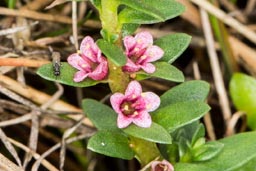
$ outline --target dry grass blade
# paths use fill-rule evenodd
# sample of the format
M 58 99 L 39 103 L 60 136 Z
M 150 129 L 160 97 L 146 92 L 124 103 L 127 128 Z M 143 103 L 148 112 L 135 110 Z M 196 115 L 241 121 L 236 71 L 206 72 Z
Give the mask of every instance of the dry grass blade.
M 14 100 L 21 103 L 22 104 L 23 104 L 30 107 L 34 109 L 38 109 L 36 108 L 38 107 L 29 101 L 23 98 L 15 93 L 14 93 L 11 91 L 5 88 L 0 84 L 0 92 L 5 95 Z
M 60 170 L 63 171 L 65 159 L 66 153 L 66 144 L 65 140 L 73 133 L 74 133 L 77 128 L 82 124 L 85 117 L 82 117 L 78 123 L 77 123 L 72 127 L 65 131 L 62 137 L 62 144 L 60 154 Z
M 0 153 L 0 170 L 3 171 L 25 171 L 20 167 L 19 167 L 7 158 Z
M 28 147 L 22 144 L 21 143 L 14 140 L 10 138 L 8 138 L 9 141 L 16 146 L 20 148 L 26 152 L 32 151 L 28 148 Z M 41 164 L 50 171 L 57 171 L 59 170 L 52 165 L 52 164 L 47 161 L 48 160 L 43 159 L 42 161 L 41 159 Z M 34 152 L 32 152 L 32 154 L 35 159 L 39 159 L 40 157 L 40 155 Z
M 47 102 L 48 100 L 52 98 L 52 97 L 47 94 L 46 94 L 31 87 L 27 86 L 25 87 L 16 81 L 6 76 L 2 75 L 0 75 L 0 84 L 2 81 L 3 85 L 5 85 L 11 90 L 29 99 L 34 102 L 41 104 L 43 104 Z M 77 112 L 82 113 L 82 110 L 78 108 L 63 101 L 59 100 L 58 100 L 50 106 L 51 109 L 56 110 L 62 109 L 64 111 Z M 85 118 L 84 120 L 84 124 L 88 126 L 93 127 L 93 125 L 89 119 Z M 75 120 L 79 120 L 81 117 L 81 115 L 69 115 L 67 116 Z M 1 91 L 1 83 L 0 85 L 0 93 Z
M 0 36 L 7 35 L 22 31 L 28 29 L 28 28 L 33 26 L 39 23 L 37 22 L 39 21 L 36 21 L 31 24 L 26 26 L 24 26 L 16 27 L 8 29 L 2 30 L 0 30 Z
M 57 143 L 57 144 L 51 147 L 50 149 L 43 153 L 39 159 L 37 159 L 37 161 L 33 164 L 32 169 L 31 171 L 38 171 L 38 169 L 40 165 L 42 160 L 54 151 L 61 147 L 61 143 Z M 70 138 L 65 141 L 66 144 L 72 143 L 76 141 L 81 140 L 88 137 L 92 136 L 95 133 L 87 133 L 74 137 Z
M 228 15 L 224 12 L 211 4 L 205 0 L 189 0 L 191 1 L 207 11 L 229 26 L 236 30 L 245 37 L 252 42 L 256 44 L 256 33 L 254 32 L 246 26 L 242 24 L 235 19 Z
M 219 103 L 221 107 L 224 118 L 226 125 L 227 125 L 231 117 L 231 111 L 229 106 L 229 102 L 225 88 L 219 63 L 217 54 L 215 50 L 214 43 L 213 35 L 211 29 L 210 23 L 209 20 L 208 15 L 205 10 L 201 9 L 201 15 L 204 33 L 206 39 L 207 49 L 209 56 L 210 60 L 210 64 L 212 69 L 213 74 L 214 82 L 217 92 L 219 100 Z
M 256 0 L 248 0 L 247 3 L 245 10 L 245 14 L 247 15 L 251 13 L 253 10 L 255 6 L 256 2 Z
M 45 103 L 40 107 L 42 110 L 46 110 L 48 108 L 55 102 L 60 98 L 64 91 L 63 86 L 60 84 L 56 82 L 55 84 L 58 89 L 57 92 L 55 92 L 53 96 Z
M 45 9 L 49 9 L 54 7 L 58 5 L 60 5 L 68 1 L 66 0 L 54 0 L 51 4 L 46 7 Z
M 246 113 L 242 111 L 240 111 L 236 112 L 236 113 L 232 115 L 232 117 L 229 122 L 227 126 L 226 132 L 226 136 L 230 136 L 234 134 L 235 134 L 235 127 L 239 119 L 241 118 L 243 119 L 243 123 L 242 126 L 246 127 Z
M 203 117 L 204 121 L 206 127 L 207 133 L 211 141 L 212 140 L 216 140 L 216 136 L 214 131 L 214 127 L 212 122 L 210 113 L 208 112 L 209 113 L 205 114 L 204 119 Z M 194 76 L 196 80 L 201 80 L 201 75 L 199 69 L 198 64 L 195 60 L 193 63 L 193 68 Z
M 0 127 L 4 127 L 18 124 L 24 122 L 29 121 L 27 120 L 31 120 L 33 114 L 32 113 L 28 113 L 28 114 L 22 116 L 14 119 L 10 119 L 5 121 L 0 122 Z
M 15 149 L 11 143 L 9 142 L 7 137 L 4 132 L 3 132 L 1 128 L 0 129 L 0 138 L 2 142 L 10 153 L 14 158 L 20 167 L 22 166 L 21 162 L 17 153 Z
M 78 49 L 78 33 L 77 29 L 78 31 L 77 26 L 77 3 L 76 1 L 72 1 L 72 28 L 73 32 L 74 44 L 77 51 Z
M 29 139 L 29 143 L 28 147 L 29 147 L 31 151 L 30 151 L 26 153 L 23 165 L 24 170 L 25 169 L 27 165 L 32 158 L 32 152 L 36 152 L 37 148 L 38 139 L 39 131 L 39 112 L 35 111 L 33 112 L 32 113 L 32 119 L 31 130 Z

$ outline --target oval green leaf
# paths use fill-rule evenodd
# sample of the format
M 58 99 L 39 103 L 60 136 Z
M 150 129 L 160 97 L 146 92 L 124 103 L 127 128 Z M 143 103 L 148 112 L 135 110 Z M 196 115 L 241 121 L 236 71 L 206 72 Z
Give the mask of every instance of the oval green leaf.
M 171 63 L 175 61 L 187 48 L 188 47 L 192 37 L 184 33 L 177 33 L 175 34 L 171 34 L 160 38 L 155 41 L 155 45 L 159 46 L 160 47 L 165 51 L 164 56 L 159 60 L 167 61 L 165 62 Z
M 82 106 L 83 110 L 89 119 L 90 119 L 97 129 L 102 130 L 116 130 L 118 129 L 117 124 L 117 115 L 110 107 L 99 102 L 95 100 L 91 99 L 84 99 L 82 102 Z
M 99 47 L 104 54 L 109 59 L 115 64 L 118 66 L 122 66 L 126 64 L 126 57 L 121 49 L 122 48 L 120 48 L 113 44 L 105 40 L 101 39 L 100 39 L 96 42 Z
M 147 73 L 142 71 L 138 72 L 137 71 L 136 79 L 139 80 L 140 80 L 152 77 L 156 77 L 171 81 L 176 82 L 183 82 L 184 80 L 184 76 L 182 72 L 172 65 L 171 65 L 166 62 L 158 62 L 154 63 L 156 70 L 154 73 L 150 74 Z
M 229 88 L 232 100 L 237 109 L 242 111 L 246 112 L 247 116 L 248 125 L 251 129 L 255 130 L 256 128 L 256 99 L 255 101 L 256 93 L 256 81 L 254 78 L 244 74 L 240 73 L 235 73 L 237 74 L 234 74 L 230 82 Z
M 199 164 L 189 163 L 178 163 L 174 165 L 174 167 L 175 171 L 217 171 L 217 170 L 203 166 Z M 220 171 L 219 169 L 218 171 Z
M 95 152 L 112 157 L 116 157 L 118 158 L 130 160 L 131 159 L 134 157 L 134 153 L 132 149 L 131 149 L 129 145 L 129 141 L 127 137 L 120 131 L 99 131 L 89 139 L 89 140 L 87 148 Z
M 207 143 L 196 148 L 193 148 L 192 151 L 192 161 L 205 161 L 211 159 L 217 155 L 221 152 L 224 146 L 224 144 L 219 142 L 213 141 L 209 142 L 207 142 Z
M 209 92 L 210 88 L 209 84 L 207 82 L 198 80 L 193 80 L 195 81 L 188 81 L 183 83 L 179 85 L 174 87 L 166 92 L 160 97 L 161 99 L 161 103 L 159 108 L 165 107 L 165 106 L 179 102 L 192 101 L 205 101 L 206 98 Z
M 120 3 L 126 5 L 127 7 L 120 12 L 119 15 L 119 23 L 129 23 L 144 24 L 148 24 L 160 22 L 173 18 L 181 14 L 184 10 L 184 6 L 177 2 L 173 0 L 163 0 L 159 1 L 145 0 L 138 0 L 134 1 L 128 0 L 121 0 Z
M 71 66 L 66 62 L 61 62 L 60 73 L 59 77 L 54 75 L 53 67 L 52 63 L 46 64 L 42 66 L 37 70 L 37 74 L 43 78 L 47 80 L 53 81 L 68 85 L 78 87 L 87 87 L 95 85 L 102 82 L 107 82 L 106 80 L 98 81 L 93 80 L 89 78 L 87 78 L 83 81 L 78 83 L 73 81 L 74 75 L 78 70 L 77 70 Z
M 256 158 L 256 152 L 255 154 L 256 148 L 256 133 L 255 131 L 253 132 L 243 133 L 219 140 L 219 142 L 224 144 L 224 147 L 221 152 L 217 156 L 210 160 L 204 162 L 200 165 L 220 171 L 232 171 L 236 170 L 240 168 L 244 168 L 248 163 L 249 162 Z
M 171 132 L 178 128 L 193 122 L 199 119 L 210 110 L 209 106 L 203 102 L 199 101 L 187 101 L 185 102 L 180 102 L 173 104 L 171 104 L 165 107 L 159 109 L 152 114 L 153 121 L 159 124 L 165 128 L 169 132 Z
M 172 143 L 172 139 L 169 133 L 161 126 L 153 122 L 151 126 L 152 127 L 146 128 L 142 128 L 135 125 L 131 125 L 123 130 L 123 131 L 129 135 L 142 139 L 147 140 L 153 142 L 165 144 L 170 144 Z

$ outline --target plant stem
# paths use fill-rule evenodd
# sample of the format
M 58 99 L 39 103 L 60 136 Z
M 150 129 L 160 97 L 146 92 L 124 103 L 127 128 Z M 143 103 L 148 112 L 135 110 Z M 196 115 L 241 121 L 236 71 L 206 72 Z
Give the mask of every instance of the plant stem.
M 120 36 L 119 37 L 114 43 L 122 49 L 121 25 L 119 25 L 118 20 L 118 16 L 117 9 L 118 11 L 119 1 L 117 0 L 101 0 L 101 4 L 100 17 L 102 22 L 102 26 L 103 30 L 107 33 L 107 37 L 103 37 L 108 40 L 106 41 L 111 41 L 112 37 L 116 35 Z M 143 166 L 144 166 L 161 155 L 155 143 L 143 140 L 138 138 L 132 137 L 130 135 L 131 144 L 130 142 L 131 147 L 135 152 L 136 153 L 136 157 L 141 164 Z M 126 88 L 128 85 L 130 80 L 129 75 L 129 74 L 123 72 L 121 67 L 114 64 L 109 60 L 108 59 L 109 69 L 108 82 L 112 93 L 119 92 L 124 93 Z
M 121 30 L 118 23 L 118 16 L 117 11 L 119 4 L 120 3 L 116 0 L 102 0 L 101 3 L 102 7 L 100 17 L 102 21 L 102 27 L 106 32 L 107 30 L 108 35 L 107 39 L 110 40 L 112 35 L 119 35 L 119 39 L 114 43 L 121 48 L 122 48 L 121 35 Z M 109 60 L 108 59 L 109 67 L 109 74 L 108 79 L 110 88 L 112 92 L 112 93 L 119 92 L 124 92 L 129 82 L 129 75 L 123 72 L 121 67 L 117 66 L 114 64 Z
M 136 157 L 142 166 L 143 167 L 150 162 L 160 156 L 161 156 L 159 151 L 155 143 L 143 140 L 138 138 L 132 137 L 130 136 L 131 143 L 130 144 L 131 148 L 133 149 L 136 154 Z

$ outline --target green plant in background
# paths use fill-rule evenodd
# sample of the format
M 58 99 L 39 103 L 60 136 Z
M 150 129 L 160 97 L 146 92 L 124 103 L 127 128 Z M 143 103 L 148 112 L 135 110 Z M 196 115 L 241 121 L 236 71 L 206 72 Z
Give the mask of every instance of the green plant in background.
M 217 141 L 207 142 L 205 138 L 204 126 L 198 122 L 211 108 L 205 103 L 209 90 L 209 84 L 203 81 L 189 81 L 172 88 L 159 97 L 154 92 L 143 92 L 139 81 L 145 79 L 156 77 L 176 82 L 184 82 L 184 77 L 181 71 L 171 65 L 183 52 L 188 46 L 191 39 L 189 35 L 178 33 L 165 36 L 153 42 L 152 36 L 147 32 L 142 32 L 131 36 L 141 24 L 151 24 L 165 21 L 180 15 L 185 10 L 182 5 L 173 0 L 162 0 L 158 1 L 146 0 L 91 0 L 92 4 L 98 9 L 102 25 L 101 35 L 103 37 L 95 42 L 90 36 L 86 36 L 81 43 L 79 51 L 69 56 L 67 62 L 62 62 L 60 77 L 56 77 L 53 72 L 52 64 L 47 64 L 39 68 L 38 74 L 46 79 L 77 87 L 84 87 L 93 86 L 99 83 L 107 83 L 113 94 L 110 99 L 112 107 L 91 99 L 84 99 L 82 105 L 84 112 L 97 129 L 97 133 L 90 138 L 87 147 L 92 151 L 113 157 L 130 160 L 135 157 L 145 169 L 157 170 L 194 171 L 229 171 L 241 168 L 256 157 L 255 132 L 245 133 Z

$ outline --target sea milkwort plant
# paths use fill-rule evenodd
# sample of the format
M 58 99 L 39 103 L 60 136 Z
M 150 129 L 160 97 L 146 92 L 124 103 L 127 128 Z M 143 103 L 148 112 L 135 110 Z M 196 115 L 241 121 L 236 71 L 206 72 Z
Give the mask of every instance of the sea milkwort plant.
M 88 139 L 87 148 L 97 153 L 112 157 L 128 160 L 135 158 L 139 161 L 142 170 L 162 171 L 232 171 L 241 168 L 252 159 L 256 157 L 256 153 L 251 148 L 256 141 L 256 134 L 251 140 L 251 133 L 246 133 L 237 135 L 217 141 L 207 141 L 205 137 L 205 129 L 199 120 L 211 109 L 206 103 L 210 85 L 203 81 L 184 81 L 184 76 L 172 63 L 183 53 L 190 43 L 191 36 L 183 33 L 174 33 L 154 40 L 150 32 L 142 31 L 135 33 L 140 24 L 152 24 L 166 21 L 178 16 L 184 12 L 184 6 L 174 0 L 91 0 L 92 5 L 97 9 L 102 26 L 101 33 L 101 39 L 94 39 L 89 35 L 83 37 L 79 51 L 69 55 L 66 62 L 61 62 L 61 74 L 56 78 L 52 70 L 52 64 L 47 64 L 40 67 L 37 73 L 45 79 L 76 87 L 89 87 L 103 82 L 111 89 L 110 103 L 105 104 L 93 99 L 84 99 L 81 104 L 85 114 L 97 130 L 95 134 Z M 143 80 L 153 77 L 180 84 L 160 95 L 151 91 L 143 91 Z M 236 154 L 231 150 L 236 149 Z

